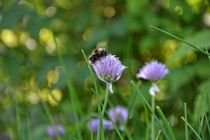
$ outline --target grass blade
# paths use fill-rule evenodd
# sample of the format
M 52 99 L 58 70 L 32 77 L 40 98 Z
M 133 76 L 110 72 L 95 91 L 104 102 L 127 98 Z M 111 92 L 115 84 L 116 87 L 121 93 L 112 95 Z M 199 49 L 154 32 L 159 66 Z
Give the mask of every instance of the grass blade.
M 50 123 L 54 128 L 56 137 L 58 140 L 62 140 L 61 139 L 58 133 L 58 129 L 57 129 L 54 121 L 51 114 L 49 109 L 47 105 L 44 101 L 41 101 L 43 107 L 48 119 Z
M 124 131 L 126 135 L 128 138 L 128 140 L 132 140 L 131 135 L 126 126 L 126 123 L 125 122 L 120 119 L 122 118 L 118 118 L 120 117 L 116 114 L 114 115 L 118 117 L 117 118 L 119 121 L 121 125 L 122 123 L 123 127 L 124 129 L 125 127 Z M 119 131 L 119 130 L 115 123 L 113 122 L 111 123 L 114 125 L 115 129 L 118 129 L 115 131 Z M 111 108 L 114 108 L 113 104 L 109 101 L 109 104 Z M 112 122 L 112 120 L 109 114 L 108 113 L 107 111 L 107 115 L 110 121 L 111 120 Z M 121 135 L 121 134 L 120 133 L 120 135 Z M 120 136 L 119 135 L 119 137 L 120 137 Z M 124 139 L 124 138 L 123 137 L 123 139 Z
M 59 47 L 56 39 L 54 35 L 54 42 L 56 47 L 58 59 L 61 66 L 64 70 L 65 80 L 67 84 L 68 91 L 70 99 L 70 103 L 72 108 L 74 117 L 75 117 L 76 123 L 76 127 L 77 135 L 79 140 L 83 140 L 82 139 L 81 131 L 78 124 L 79 122 L 78 115 L 76 111 L 75 104 L 76 103 L 78 102 L 77 96 L 76 96 L 74 87 L 72 83 L 69 79 L 69 76 L 67 72 L 66 73 L 66 68 L 64 62 L 64 61 L 59 50 Z
M 160 134 L 161 134 L 161 130 L 159 130 L 157 135 L 155 139 L 155 140 L 159 140 Z
M 107 82 L 106 86 L 105 97 L 103 106 L 101 116 L 102 114 L 102 119 L 106 110 L 107 102 L 108 104 L 109 91 L 109 84 Z
M 209 56 L 209 53 L 198 47 L 184 40 L 179 37 L 172 34 L 164 30 L 159 28 L 152 25 L 149 26 L 152 27 L 154 29 L 159 31 L 172 37 L 182 42 L 195 49 L 199 51 L 208 56 Z
M 205 113 L 204 118 L 205 116 L 205 120 L 207 127 L 208 133 L 210 136 L 210 130 L 209 121 Z
M 32 140 L 31 132 L 31 128 L 30 117 L 31 119 L 30 113 L 30 109 L 27 113 L 27 119 L 26 117 L 27 126 L 27 130 L 28 136 L 27 140 Z
M 193 132 L 197 137 L 199 140 L 203 140 L 202 139 L 200 136 L 192 126 L 186 121 L 184 117 L 181 117 L 181 118 L 188 126 Z
M 93 76 L 94 80 L 94 91 L 96 92 L 94 92 L 96 95 L 97 100 L 98 114 L 100 121 L 99 125 L 99 129 L 97 133 L 97 140 L 101 140 L 100 139 L 101 136 L 103 140 L 104 138 L 104 133 L 102 125 L 102 118 L 103 120 L 102 116 L 101 107 L 102 102 L 101 102 L 98 88 L 95 76 L 88 62 L 88 59 L 84 51 L 82 49 L 81 51 L 82 53 L 86 63 L 87 63 L 88 68 L 91 75 L 92 78 Z
M 120 140 L 124 140 L 124 139 L 117 127 L 113 120 L 111 118 L 108 112 L 106 110 L 106 113 L 108 117 L 108 119 L 113 123 L 111 124 L 115 127 L 114 128 L 120 139 Z
M 171 140 L 176 140 L 176 139 L 172 130 L 167 119 L 166 118 L 161 109 L 159 106 L 156 106 L 157 111 L 160 116 L 162 119 L 164 123 L 164 129 L 165 127 L 168 131 L 168 135 L 169 134 Z
M 155 140 L 155 119 L 154 115 L 151 115 L 151 139 L 154 140 Z M 155 113 L 155 96 L 152 96 L 151 105 L 153 113 L 154 111 Z
M 153 112 L 152 108 L 149 103 L 145 98 L 141 92 L 133 81 L 131 81 L 132 84 L 139 94 L 148 108 L 149 110 L 152 114 L 153 116 L 154 114 L 155 119 L 156 119 L 158 124 L 161 128 L 163 133 L 167 140 L 171 140 L 168 135 L 168 133 L 166 133 L 165 129 L 162 124 L 159 120 L 156 114 L 154 113 L 156 112 Z
M 188 140 L 188 134 L 189 136 L 188 131 L 188 127 L 186 121 L 187 123 L 187 106 L 185 102 L 184 104 L 184 114 L 186 122 L 185 123 L 185 139 Z
M 24 140 L 23 132 L 20 130 L 24 130 L 21 128 L 21 120 L 19 112 L 19 108 L 16 102 L 15 107 L 16 115 L 16 119 L 17 133 L 17 139 L 20 140 Z

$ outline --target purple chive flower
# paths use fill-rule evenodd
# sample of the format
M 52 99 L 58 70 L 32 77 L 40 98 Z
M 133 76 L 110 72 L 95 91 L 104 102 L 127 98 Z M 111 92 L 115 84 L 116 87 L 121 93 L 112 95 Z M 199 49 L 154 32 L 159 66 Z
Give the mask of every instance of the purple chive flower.
M 122 130 L 124 130 L 124 125 L 122 123 L 126 124 L 125 123 L 127 122 L 129 113 L 128 114 L 128 109 L 124 107 L 120 106 L 117 106 L 117 107 L 109 109 L 109 115 L 110 117 L 117 126 Z
M 47 130 L 48 134 L 49 137 L 54 138 L 56 137 L 56 130 L 58 135 L 63 135 L 65 132 L 65 130 L 63 126 L 61 125 L 55 125 L 57 126 L 52 127 L 54 126 L 48 126 Z
M 108 55 L 104 57 L 92 64 L 92 66 L 96 73 L 99 79 L 109 84 L 109 89 L 111 93 L 113 93 L 112 86 L 112 84 L 111 83 L 118 80 L 120 78 L 123 71 L 126 67 L 125 66 L 121 64 L 120 60 L 116 56 L 109 54 Z
M 88 122 L 88 127 L 93 133 L 97 133 L 98 127 L 99 127 L 100 119 L 99 118 L 95 118 L 91 120 Z M 112 130 L 114 128 L 111 121 L 105 120 L 107 119 L 102 119 L 102 125 L 104 130 Z
M 139 72 L 136 76 L 138 77 L 136 78 L 142 78 L 148 80 L 150 80 L 154 82 L 159 80 L 163 78 L 165 75 L 169 73 L 168 69 L 165 66 L 165 65 L 159 62 L 155 61 L 150 61 L 152 62 L 146 63 L 146 64 L 142 69 L 141 68 Z

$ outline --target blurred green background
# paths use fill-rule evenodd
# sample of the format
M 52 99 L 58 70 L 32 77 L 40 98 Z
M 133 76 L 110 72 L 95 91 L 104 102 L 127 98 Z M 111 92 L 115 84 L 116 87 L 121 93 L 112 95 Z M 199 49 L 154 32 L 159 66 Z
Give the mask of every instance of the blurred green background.
M 171 124 L 177 139 L 184 139 L 184 123 L 180 118 L 183 114 L 183 103 L 186 102 L 188 106 L 189 120 L 199 131 L 206 139 L 210 136 L 206 134 L 207 128 L 201 125 L 201 120 L 203 116 L 207 116 L 206 122 L 210 122 L 208 115 L 210 104 L 210 65 L 208 57 L 197 51 L 174 39 L 151 28 L 150 25 L 156 26 L 176 35 L 195 45 L 204 49 L 210 49 L 210 2 L 207 0 L 0 0 L 0 125 L 0 139 L 18 139 L 18 134 L 17 129 L 21 129 L 24 139 L 28 140 L 31 139 L 48 139 L 46 128 L 49 123 L 43 108 L 42 102 L 46 103 L 49 108 L 53 118 L 56 122 L 64 125 L 66 129 L 66 139 L 72 139 L 75 135 L 75 119 L 73 115 L 63 68 L 58 61 L 58 49 L 61 54 L 68 74 L 68 78 L 73 86 L 73 90 L 75 94 L 75 107 L 80 119 L 82 132 L 84 139 L 89 139 L 89 134 L 86 130 L 86 122 L 90 113 L 97 112 L 97 105 L 96 98 L 92 92 L 93 82 L 82 54 L 81 49 L 88 55 L 98 46 L 106 47 L 109 52 L 119 57 L 123 64 L 128 67 L 123 74 L 122 78 L 118 82 L 114 83 L 114 93 L 109 97 L 113 105 L 120 105 L 129 106 L 135 92 L 129 81 L 134 80 L 138 84 L 146 96 L 149 98 L 148 92 L 149 82 L 138 80 L 135 76 L 141 66 L 146 62 L 154 59 L 165 63 L 171 72 L 165 79 L 158 83 L 162 91 L 157 96 L 157 102 L 161 107 Z M 133 114 L 133 118 L 129 119 L 128 127 L 134 139 L 144 139 L 146 131 L 145 126 L 146 122 L 144 109 L 141 100 L 137 98 Z M 103 99 L 104 84 L 99 81 L 101 96 Z M 56 48 L 54 41 L 54 35 L 58 41 L 59 48 Z M 17 118 L 21 123 L 17 125 Z M 190 138 L 194 139 L 193 134 Z

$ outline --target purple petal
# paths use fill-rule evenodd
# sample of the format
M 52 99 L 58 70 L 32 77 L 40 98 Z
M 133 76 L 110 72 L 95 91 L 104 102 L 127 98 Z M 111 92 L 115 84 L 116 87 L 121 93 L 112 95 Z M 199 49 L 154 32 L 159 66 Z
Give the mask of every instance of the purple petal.
M 88 122 L 88 127 L 93 133 L 97 133 L 98 127 L 99 127 L 100 119 L 99 118 L 95 118 L 91 120 Z M 103 118 L 102 123 L 104 130 L 112 130 L 113 128 L 112 122 L 105 119 L 104 120 Z
M 63 126 L 59 124 L 55 126 L 48 126 L 47 130 L 48 134 L 49 137 L 54 138 L 56 137 L 56 130 L 58 134 L 59 135 L 63 135 L 65 132 L 65 130 Z
M 113 55 L 110 54 L 106 56 L 107 57 L 102 58 L 94 63 L 93 65 L 92 63 L 92 66 L 96 73 L 99 79 L 105 82 L 110 83 L 115 81 L 119 79 L 120 78 L 123 71 L 126 67 L 123 65 L 121 63 L 119 59 Z
M 139 78 L 142 78 L 148 80 L 157 81 L 163 78 L 165 78 L 163 77 L 169 73 L 169 72 L 167 68 L 166 68 L 164 64 L 161 63 L 156 61 L 153 61 L 149 63 L 146 63 L 144 67 L 141 70 L 140 68 L 139 74 L 138 72 L 136 76 Z
M 129 115 L 128 110 L 127 108 L 121 106 L 117 106 L 117 107 L 109 109 L 109 114 L 112 120 L 116 123 L 120 123 L 122 120 L 125 124 L 127 122 L 128 116 Z

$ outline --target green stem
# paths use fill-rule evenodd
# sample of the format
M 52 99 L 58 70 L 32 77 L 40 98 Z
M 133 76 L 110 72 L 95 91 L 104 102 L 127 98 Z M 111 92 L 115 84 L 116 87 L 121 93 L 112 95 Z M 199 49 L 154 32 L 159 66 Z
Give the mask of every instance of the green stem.
M 124 140 L 123 136 L 122 135 L 118 129 L 118 128 L 115 123 L 112 119 L 107 111 L 106 112 L 106 113 L 108 117 L 108 118 L 112 123 L 116 132 L 118 135 L 120 139 L 120 140 Z M 130 139 L 129 138 L 129 140 L 130 140 Z
M 32 140 L 31 131 L 30 117 L 30 111 L 31 110 L 27 111 L 27 121 L 26 119 L 27 123 L 27 130 L 28 136 L 28 140 Z
M 152 28 L 157 30 L 172 37 L 182 42 L 195 49 L 199 51 L 208 56 L 209 56 L 209 53 L 198 47 L 184 40 L 179 37 L 172 34 L 166 31 L 151 25 L 149 26 L 152 27 Z
M 102 121 L 101 108 L 101 102 L 98 89 L 96 79 L 94 74 L 88 62 L 88 59 L 84 51 L 82 49 L 81 51 L 82 53 L 84 58 L 87 63 L 88 68 L 91 75 L 94 79 L 94 87 L 95 91 L 94 93 L 96 94 L 97 100 L 98 114 L 100 120 L 98 132 L 97 130 L 97 140 L 100 140 L 101 134 L 103 139 L 104 139 L 104 134 L 102 125 Z
M 24 137 L 22 132 L 20 131 L 22 130 L 21 127 L 21 120 L 19 112 L 18 104 L 16 103 L 15 105 L 16 117 L 17 133 L 17 139 L 22 140 L 24 140 Z
M 205 113 L 204 118 L 205 116 L 205 121 L 207 126 L 208 134 L 210 134 L 210 130 L 209 121 Z
M 155 139 L 155 140 L 159 140 L 160 134 L 161 134 L 161 130 L 159 130 Z
M 153 114 L 151 114 L 151 139 L 154 140 L 155 140 L 155 118 Z M 152 112 L 155 113 L 155 97 L 156 96 L 152 95 L 151 105 L 152 109 Z
M 176 140 L 176 139 L 172 130 L 172 128 L 171 128 L 169 123 L 164 114 L 159 106 L 156 106 L 157 112 L 163 121 L 164 128 L 167 128 L 165 129 L 169 132 L 167 132 L 170 137 L 169 136 L 170 140 Z
M 102 111 L 100 115 L 100 122 L 99 126 L 102 139 L 103 140 L 105 139 L 103 129 L 103 124 L 102 120 L 104 116 L 104 114 L 106 110 L 106 108 L 108 101 L 109 91 L 108 93 L 109 88 L 109 84 L 107 83 L 106 85 L 105 98 L 103 106 Z M 99 138 L 97 135 L 97 139 Z M 97 133 L 98 136 L 99 133 Z
M 109 83 L 106 84 L 105 98 L 103 106 L 101 116 L 102 114 L 102 119 L 104 115 L 104 114 L 106 110 L 106 108 L 108 101 L 109 91 L 108 93 L 109 89 Z
M 41 102 L 45 112 L 50 123 L 54 129 L 55 131 L 55 133 L 57 140 L 61 140 L 59 135 L 54 121 L 51 114 L 49 109 L 47 105 L 43 100 L 42 102 Z
M 79 140 L 82 140 L 82 137 L 80 128 L 78 124 L 79 124 L 79 119 L 78 115 L 76 111 L 75 104 L 79 102 L 77 102 L 78 100 L 76 96 L 75 91 L 73 84 L 71 80 L 69 80 L 69 76 L 67 72 L 66 73 L 66 69 L 64 61 L 60 52 L 58 44 L 56 39 L 54 35 L 54 43 L 55 43 L 58 55 L 58 59 L 60 64 L 63 68 L 64 69 L 65 81 L 66 81 L 69 94 L 71 107 L 72 107 L 74 118 L 75 116 L 76 124 L 76 129 L 77 135 Z
M 203 140 L 202 139 L 200 136 L 192 126 L 186 121 L 184 117 L 181 117 L 181 118 L 187 125 L 193 132 L 197 137 L 199 140 Z
M 130 133 L 126 125 L 126 121 L 125 123 L 117 114 L 114 115 L 118 117 L 117 118 L 119 121 L 121 125 L 122 123 L 123 129 L 124 127 L 123 134 L 125 134 L 126 135 L 128 140 L 132 140 L 131 134 Z M 108 117 L 109 121 L 110 119 L 112 123 L 114 127 L 114 128 L 116 131 L 121 140 L 124 140 L 124 136 L 120 134 L 120 133 L 119 129 L 110 116 L 107 110 L 106 113 Z M 113 104 L 110 102 L 110 99 L 108 103 L 111 108 L 114 108 Z M 114 113 L 116 113 L 115 111 Z
M 187 123 L 187 106 L 185 102 L 184 105 L 184 114 L 186 122 L 185 123 L 185 139 L 188 140 L 188 127 L 186 121 Z
M 139 94 L 145 104 L 148 108 L 150 112 L 154 115 L 155 119 L 157 122 L 157 124 L 161 127 L 162 131 L 165 136 L 167 140 L 172 140 L 170 139 L 168 134 L 163 126 L 163 125 L 159 120 L 156 114 L 152 111 L 152 107 L 151 106 L 144 96 L 136 85 L 132 80 L 131 82 L 136 90 Z

